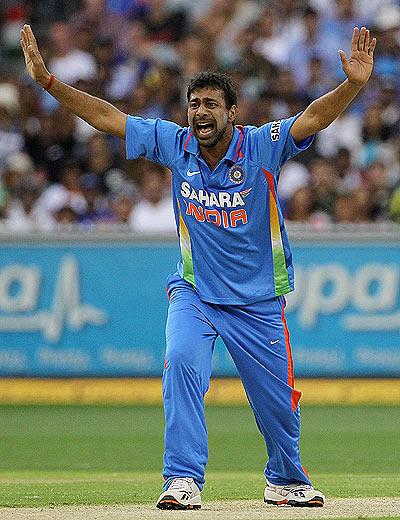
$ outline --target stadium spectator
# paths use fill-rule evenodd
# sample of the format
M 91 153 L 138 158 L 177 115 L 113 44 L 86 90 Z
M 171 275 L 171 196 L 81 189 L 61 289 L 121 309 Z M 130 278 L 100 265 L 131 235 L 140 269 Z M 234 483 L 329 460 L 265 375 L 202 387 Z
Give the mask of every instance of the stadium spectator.
M 308 6 L 303 11 L 301 31 L 298 38 L 291 42 L 291 46 L 287 56 L 286 65 L 293 71 L 298 91 L 307 90 L 307 86 L 310 85 L 311 75 L 310 67 L 312 59 L 320 59 L 321 55 L 320 40 L 320 27 L 321 21 L 317 11 Z M 325 78 L 329 78 L 330 71 L 323 65 Z M 322 64 L 325 63 L 324 60 L 320 60 Z
M 384 79 L 389 78 L 396 82 L 397 89 L 400 89 L 400 42 L 399 38 L 400 22 L 400 8 L 397 2 L 393 2 L 378 9 L 374 21 L 375 28 L 379 37 L 382 42 L 382 48 L 377 59 L 376 66 L 376 74 Z
M 345 46 L 348 34 L 351 34 L 352 28 L 358 24 L 365 25 L 367 21 L 362 10 L 357 13 L 356 4 L 355 0 L 335 0 L 330 3 L 332 8 L 330 12 L 323 13 L 320 35 L 320 40 L 322 56 L 327 69 L 334 72 L 336 81 L 343 78 L 343 74 L 340 65 L 340 61 L 336 59 L 337 50 Z
M 304 186 L 295 191 L 291 197 L 289 202 L 286 216 L 288 220 L 305 223 L 310 222 L 312 213 L 315 203 L 312 192 L 310 188 L 306 186 Z
M 28 155 L 22 152 L 17 152 L 8 156 L 3 168 L 0 179 L 0 217 L 5 219 L 8 208 L 12 202 L 18 200 L 22 184 L 23 184 L 25 177 L 32 174 L 34 170 L 34 166 L 32 161 Z
M 72 32 L 70 26 L 64 22 L 56 22 L 51 26 L 50 30 L 51 48 L 53 55 L 49 62 L 50 67 L 58 77 L 62 78 L 63 81 L 74 84 L 80 79 L 91 80 L 95 78 L 96 74 L 96 62 L 92 55 L 88 52 L 77 48 L 72 45 L 73 41 Z
M 130 217 L 130 225 L 135 231 L 143 233 L 153 233 L 174 232 L 175 228 L 175 222 L 171 197 L 166 192 L 165 172 L 162 168 L 156 165 L 151 165 L 142 177 L 140 190 L 142 198 L 135 207 Z
M 118 165 L 116 160 L 114 158 L 110 142 L 105 134 L 97 132 L 91 138 L 88 143 L 87 148 L 84 166 L 85 173 L 90 173 L 96 177 L 97 177 L 99 187 L 104 194 L 110 191 L 110 181 L 109 177 L 114 173 Z
M 362 143 L 359 160 L 363 166 L 367 166 L 377 160 L 382 160 L 385 148 L 383 144 L 387 142 L 390 137 L 390 129 L 389 125 L 385 123 L 383 116 L 383 106 L 377 102 L 376 104 L 369 106 L 366 110 L 363 122 L 362 133 Z
M 335 157 L 334 156 L 335 167 L 339 177 L 337 189 L 339 193 L 349 194 L 358 188 L 362 182 L 362 177 L 360 169 L 353 164 L 351 153 L 347 148 L 339 148 Z
M 127 191 L 124 191 L 114 196 L 111 202 L 111 208 L 113 215 L 113 222 L 116 224 L 120 224 L 129 226 L 132 218 L 132 214 L 134 207 L 135 197 Z
M 354 212 L 355 210 L 354 206 L 352 203 L 352 196 L 349 194 L 340 194 L 336 199 L 334 205 L 334 213 L 333 218 L 334 222 L 339 223 L 350 223 L 354 222 L 355 218 Z
M 188 22 L 186 13 L 184 9 L 179 8 L 179 4 L 175 6 L 165 0 L 147 0 L 145 12 L 142 19 L 147 30 L 147 33 L 151 41 L 164 44 L 172 44 L 178 42 L 188 30 Z
M 361 186 L 361 187 L 352 192 L 352 200 L 351 202 L 354 207 L 354 223 L 362 223 L 364 224 L 372 220 L 372 207 L 371 192 L 365 187 Z
M 338 179 L 338 175 L 333 162 L 321 157 L 316 157 L 311 162 L 309 166 L 310 170 L 310 180 L 315 202 L 315 209 L 326 214 L 328 221 L 333 217 L 333 209 L 337 195 Z
M 23 139 L 20 126 L 17 116 L 19 108 L 19 101 L 18 90 L 15 85 L 5 82 L 0 84 L 0 167 L 3 165 L 9 155 L 14 153 L 23 149 Z
M 64 164 L 60 171 L 60 183 L 51 183 L 43 192 L 38 200 L 38 204 L 42 209 L 50 214 L 55 214 L 61 209 L 65 207 L 71 208 L 75 213 L 79 215 L 84 213 L 86 209 L 86 201 L 82 191 L 80 182 L 82 171 L 78 163 L 70 161 Z
M 325 157 L 331 157 L 335 156 L 340 148 L 346 148 L 350 150 L 354 153 L 358 153 L 361 147 L 362 141 L 362 120 L 360 116 L 350 111 L 344 113 L 326 129 L 319 133 L 316 140 L 316 149 L 319 154 Z
M 5 218 L 6 226 L 10 229 L 20 232 L 41 231 L 50 231 L 54 226 L 54 221 L 51 215 L 45 211 L 37 204 L 41 191 L 41 187 L 37 179 L 32 175 L 26 175 L 22 181 L 17 192 L 18 197 L 11 197 L 6 205 Z
M 76 118 L 62 107 L 58 107 L 52 114 L 43 114 L 38 118 L 31 120 L 30 125 L 25 128 L 25 148 L 34 161 L 36 166 L 44 169 L 48 177 L 50 183 L 57 183 L 60 179 L 60 171 L 65 163 L 70 161 L 76 158 L 77 150 L 77 140 L 75 136 L 76 122 Z
M 102 192 L 102 188 L 101 177 L 100 177 L 94 173 L 87 173 L 81 177 L 80 184 L 85 201 L 85 210 L 78 217 L 80 223 L 86 226 L 89 226 L 99 224 L 110 224 L 113 220 L 113 213 L 109 207 L 108 200 Z
M 72 226 L 78 223 L 78 215 L 72 208 L 68 206 L 64 206 L 55 212 L 54 216 L 55 222 L 59 225 L 64 227 L 70 225 L 68 226 Z
M 285 215 L 287 214 L 287 207 L 290 200 L 297 191 L 304 187 L 308 187 L 310 180 L 310 174 L 308 170 L 304 165 L 297 161 L 293 160 L 284 165 L 281 171 L 278 189 L 279 198 L 280 200 L 282 209 Z M 293 214 L 290 218 L 294 221 Z
M 377 221 L 388 220 L 388 211 L 391 192 L 388 182 L 388 171 L 385 166 L 385 164 L 379 161 L 374 161 L 366 168 L 364 174 L 365 186 L 368 190 L 370 194 L 370 201 L 373 220 Z

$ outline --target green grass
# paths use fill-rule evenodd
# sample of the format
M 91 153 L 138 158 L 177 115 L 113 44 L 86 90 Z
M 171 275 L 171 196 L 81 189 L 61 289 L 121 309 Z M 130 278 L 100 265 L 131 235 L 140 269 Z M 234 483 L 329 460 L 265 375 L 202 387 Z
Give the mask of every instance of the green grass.
M 159 493 L 161 482 L 163 427 L 163 413 L 161 407 L 118 406 L 0 406 L 0 506 L 37 506 L 69 504 L 102 504 L 152 502 Z M 302 412 L 303 428 L 301 447 L 303 460 L 315 485 L 331 497 L 400 496 L 400 409 L 395 407 L 304 407 Z M 210 456 L 204 499 L 261 498 L 263 489 L 263 469 L 266 457 L 263 441 L 256 428 L 252 414 L 248 407 L 208 407 L 207 414 L 210 443 Z

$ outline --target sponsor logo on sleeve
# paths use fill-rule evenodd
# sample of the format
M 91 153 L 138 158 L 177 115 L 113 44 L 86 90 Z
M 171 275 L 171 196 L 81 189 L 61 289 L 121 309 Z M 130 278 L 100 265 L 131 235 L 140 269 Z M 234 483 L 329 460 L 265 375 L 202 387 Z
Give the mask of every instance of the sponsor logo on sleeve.
M 271 140 L 274 142 L 279 140 L 280 138 L 280 131 L 282 120 L 280 120 L 278 121 L 272 122 L 270 132 Z

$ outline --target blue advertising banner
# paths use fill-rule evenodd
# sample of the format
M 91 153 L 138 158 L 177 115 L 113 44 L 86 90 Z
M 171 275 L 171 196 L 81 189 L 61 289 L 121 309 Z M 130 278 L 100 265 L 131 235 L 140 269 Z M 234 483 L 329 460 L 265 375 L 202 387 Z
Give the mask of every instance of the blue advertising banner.
M 288 318 L 297 372 L 300 376 L 400 376 L 400 304 L 399 300 L 400 246 L 387 243 L 342 244 L 334 243 L 322 245 L 314 244 L 296 246 L 294 254 L 296 269 L 296 290 L 288 298 Z
M 0 265 L 0 376 L 74 377 L 83 376 L 161 376 L 163 362 L 165 321 L 168 303 L 165 290 L 167 274 L 174 271 L 178 257 L 178 249 L 174 243 L 98 242 L 3 243 Z M 400 376 L 400 335 L 399 274 L 400 244 L 383 243 L 298 243 L 293 246 L 296 269 L 296 291 L 288 297 L 287 315 L 297 376 Z M 236 375 L 236 371 L 223 345 L 218 343 L 214 358 L 214 375 Z

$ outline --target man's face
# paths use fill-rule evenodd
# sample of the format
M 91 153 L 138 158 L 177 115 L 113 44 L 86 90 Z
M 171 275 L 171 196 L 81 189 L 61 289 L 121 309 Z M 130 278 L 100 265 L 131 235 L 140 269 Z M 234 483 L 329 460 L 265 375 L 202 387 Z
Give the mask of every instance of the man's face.
M 226 106 L 225 96 L 223 91 L 215 88 L 207 87 L 202 89 L 192 92 L 188 104 L 188 121 L 195 137 L 202 147 L 210 148 L 216 145 L 225 134 L 229 126 L 233 124 L 236 116 L 236 107 L 234 104 L 229 110 Z

